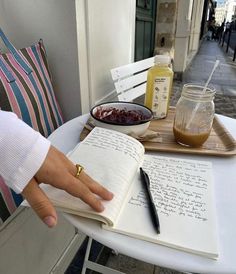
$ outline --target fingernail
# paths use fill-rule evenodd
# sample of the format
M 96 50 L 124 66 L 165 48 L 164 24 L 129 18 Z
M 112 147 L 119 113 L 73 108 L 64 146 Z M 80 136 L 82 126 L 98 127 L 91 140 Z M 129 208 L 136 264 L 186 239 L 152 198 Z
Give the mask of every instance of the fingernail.
M 43 220 L 46 225 L 50 228 L 54 227 L 56 225 L 56 221 L 55 217 L 51 216 L 48 216 L 43 219 Z
M 100 206 L 100 211 L 103 211 L 105 208 L 102 203 L 101 205 L 100 203 L 99 208 Z

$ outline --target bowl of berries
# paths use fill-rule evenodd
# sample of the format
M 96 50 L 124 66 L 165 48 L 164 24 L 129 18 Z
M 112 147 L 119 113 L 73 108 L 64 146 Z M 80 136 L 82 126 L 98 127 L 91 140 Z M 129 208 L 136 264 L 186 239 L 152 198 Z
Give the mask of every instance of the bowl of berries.
M 148 108 L 140 104 L 128 102 L 114 101 L 116 102 L 108 102 L 97 105 L 92 108 L 90 112 L 92 118 L 95 126 L 106 128 L 118 131 L 123 133 L 132 135 L 133 134 L 139 136 L 145 133 L 145 132 L 149 126 L 150 122 L 153 117 L 152 111 Z

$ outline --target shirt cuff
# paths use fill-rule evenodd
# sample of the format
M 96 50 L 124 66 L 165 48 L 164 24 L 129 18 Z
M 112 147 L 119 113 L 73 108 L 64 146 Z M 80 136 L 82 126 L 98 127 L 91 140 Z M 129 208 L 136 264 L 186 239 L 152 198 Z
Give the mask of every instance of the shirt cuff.
M 10 187 L 17 193 L 21 193 L 26 186 L 29 182 L 32 179 L 43 163 L 46 157 L 50 147 L 50 141 L 43 137 L 39 134 L 38 137 L 31 150 L 28 154 L 25 160 L 14 175 L 12 179 L 13 182 L 16 182 Z

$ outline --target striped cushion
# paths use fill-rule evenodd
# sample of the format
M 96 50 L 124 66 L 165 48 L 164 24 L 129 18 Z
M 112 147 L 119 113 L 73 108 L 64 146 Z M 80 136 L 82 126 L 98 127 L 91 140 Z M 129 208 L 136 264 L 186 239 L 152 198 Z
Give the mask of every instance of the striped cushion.
M 15 112 L 22 120 L 46 137 L 54 130 L 63 123 L 62 115 L 55 97 L 52 85 L 44 47 L 41 40 L 39 43 L 30 47 L 18 51 L 23 58 L 29 65 L 32 70 L 32 72 L 27 75 L 17 62 L 11 53 L 3 54 L 0 57 L 7 69 L 15 79 L 15 81 L 5 75 L 3 70 L 0 70 L 0 76 L 1 80 L 0 85 L 0 108 L 3 110 Z
M 3 180 L 1 176 L 0 177 L 0 223 L 1 225 L 1 221 L 5 221 L 15 210 L 20 204 L 22 201 L 22 196 L 19 194 L 17 194 L 9 188 L 6 185 Z
M 51 81 L 51 77 L 46 57 L 45 49 L 41 40 L 36 45 L 17 51 L 17 56 L 13 57 L 13 53 L 0 54 L 0 109 L 8 111 L 12 111 L 18 115 L 23 121 L 46 137 L 54 130 L 63 123 L 62 115 L 55 96 Z M 5 185 L 2 178 L 0 176 L 0 224 L 8 218 L 22 201 L 22 196 L 15 193 Z M 8 40 L 8 48 L 12 46 Z M 16 50 L 13 46 L 12 51 Z

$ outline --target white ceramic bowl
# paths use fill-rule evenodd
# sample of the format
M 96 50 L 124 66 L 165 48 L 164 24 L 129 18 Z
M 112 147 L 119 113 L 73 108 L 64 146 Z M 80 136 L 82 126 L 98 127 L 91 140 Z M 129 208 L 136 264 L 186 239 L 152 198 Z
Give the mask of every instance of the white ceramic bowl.
M 92 108 L 90 112 L 91 116 L 93 119 L 96 126 L 110 129 L 118 131 L 127 134 L 131 134 L 133 133 L 138 136 L 144 134 L 149 126 L 150 122 L 153 117 L 152 111 L 148 108 L 142 105 L 135 103 L 127 102 L 123 102 L 117 101 L 119 102 L 109 102 L 100 104 Z

